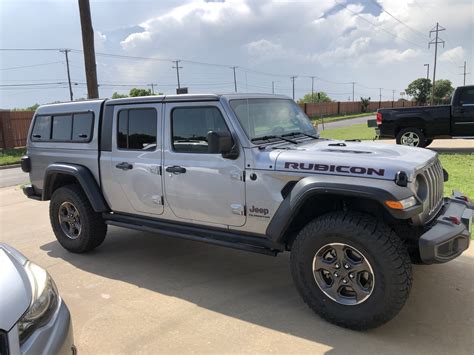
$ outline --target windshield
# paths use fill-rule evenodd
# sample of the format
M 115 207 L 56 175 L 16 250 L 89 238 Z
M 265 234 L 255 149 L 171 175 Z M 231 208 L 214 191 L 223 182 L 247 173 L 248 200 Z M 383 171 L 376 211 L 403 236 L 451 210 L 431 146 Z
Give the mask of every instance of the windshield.
M 240 99 L 230 100 L 230 104 L 237 117 L 250 140 L 272 136 L 280 136 L 302 133 L 312 135 L 318 134 L 309 119 L 295 102 L 289 99 L 266 99 Z

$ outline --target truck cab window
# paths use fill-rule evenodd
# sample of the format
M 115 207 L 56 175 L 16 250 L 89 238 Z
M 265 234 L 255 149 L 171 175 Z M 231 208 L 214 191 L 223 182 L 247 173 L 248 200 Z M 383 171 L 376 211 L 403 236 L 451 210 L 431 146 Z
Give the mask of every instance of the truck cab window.
M 463 105 L 474 105 L 474 89 L 466 89 L 464 90 L 463 90 L 460 96 L 460 104 Z
M 172 142 L 173 148 L 176 152 L 189 153 L 208 153 L 208 148 L 207 135 L 209 131 L 229 131 L 221 113 L 217 107 L 183 107 L 181 108 L 175 108 L 172 112 Z
M 157 134 L 157 113 L 155 109 L 148 108 L 146 109 L 135 109 L 121 110 L 118 116 L 117 143 L 118 149 L 141 150 L 156 150 Z

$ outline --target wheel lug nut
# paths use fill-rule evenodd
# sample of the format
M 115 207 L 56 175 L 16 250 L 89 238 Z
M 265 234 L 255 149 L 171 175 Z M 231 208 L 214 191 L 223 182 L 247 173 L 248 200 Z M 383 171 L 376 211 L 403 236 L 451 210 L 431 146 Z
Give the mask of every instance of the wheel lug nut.
M 334 274 L 334 275 L 336 278 L 340 276 L 339 275 L 336 271 Z
M 349 276 L 351 279 L 354 278 L 354 274 L 352 273 L 350 273 Z
M 345 284 L 348 282 L 346 281 L 348 280 L 344 279 L 341 281 Z
M 348 264 L 344 264 L 344 267 L 345 269 L 349 269 L 349 265 Z
M 341 268 L 340 267 L 340 266 L 337 262 L 335 265 L 336 270 L 337 269 Z

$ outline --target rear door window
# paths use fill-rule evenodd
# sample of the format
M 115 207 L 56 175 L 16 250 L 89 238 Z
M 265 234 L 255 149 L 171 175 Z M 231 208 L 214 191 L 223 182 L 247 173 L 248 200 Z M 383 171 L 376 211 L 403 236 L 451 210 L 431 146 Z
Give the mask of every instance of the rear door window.
M 118 149 L 139 150 L 156 150 L 157 134 L 157 111 L 152 108 L 145 108 L 143 109 L 133 109 L 121 110 L 118 115 L 117 143 Z

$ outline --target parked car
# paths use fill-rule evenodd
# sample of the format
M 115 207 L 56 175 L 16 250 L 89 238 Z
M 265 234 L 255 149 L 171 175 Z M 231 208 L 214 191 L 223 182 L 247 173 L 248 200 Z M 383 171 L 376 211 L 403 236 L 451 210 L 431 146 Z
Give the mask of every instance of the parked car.
M 430 106 L 403 108 L 386 108 L 377 110 L 376 123 L 377 121 L 376 135 L 382 138 L 396 138 L 397 144 L 419 147 L 425 147 L 431 144 L 434 139 L 443 138 L 467 138 L 474 139 L 474 86 L 464 86 L 456 89 L 452 98 L 451 105 Z
M 231 95 L 181 95 L 89 101 L 41 106 L 36 112 L 29 133 L 27 154 L 22 161 L 22 169 L 29 173 L 32 184 L 23 188 L 29 198 L 50 201 L 50 218 L 53 230 L 60 244 L 70 252 L 83 253 L 98 247 L 105 239 L 108 224 L 270 255 L 291 250 L 291 270 L 297 288 L 306 303 L 324 318 L 339 325 L 354 329 L 365 329 L 379 326 L 395 316 L 407 299 L 412 281 L 410 255 L 415 261 L 428 264 L 446 262 L 455 258 L 469 247 L 473 205 L 460 193 L 444 199 L 443 182 L 447 178 L 436 153 L 428 150 L 407 147 L 321 139 L 309 120 L 294 101 L 285 96 L 235 94 Z
M 53 280 L 45 269 L 30 261 L 17 250 L 5 244 L 0 243 L 0 355 L 30 354 L 76 354 L 76 349 L 74 345 L 70 313 L 66 305 L 61 298 Z

